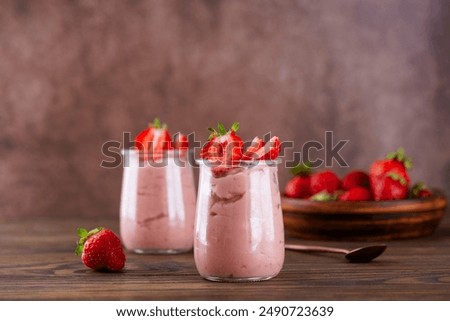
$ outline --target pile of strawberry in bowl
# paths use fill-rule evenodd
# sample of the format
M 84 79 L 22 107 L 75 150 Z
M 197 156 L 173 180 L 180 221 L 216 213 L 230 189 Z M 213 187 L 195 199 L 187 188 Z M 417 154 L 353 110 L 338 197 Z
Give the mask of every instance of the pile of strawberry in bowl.
M 286 184 L 284 192 L 284 196 L 289 198 L 308 199 L 314 201 L 382 201 L 399 200 L 411 198 L 424 198 L 432 196 L 432 191 L 422 182 L 411 184 L 410 176 L 408 172 L 412 167 L 412 162 L 410 158 L 406 156 L 403 148 L 400 148 L 394 152 L 391 152 L 386 155 L 385 159 L 377 160 L 371 164 L 368 172 L 361 170 L 354 170 L 349 172 L 341 179 L 331 170 L 325 170 L 313 173 L 311 167 L 306 164 L 301 164 L 292 169 L 294 177 Z
M 384 159 L 374 161 L 367 171 L 357 170 L 349 171 L 341 180 L 332 170 L 324 170 L 313 173 L 311 169 L 303 165 L 293 169 L 294 177 L 286 184 L 281 203 L 286 232 L 289 237 L 296 237 L 304 239 L 344 241 L 378 241 L 407 239 L 431 235 L 436 229 L 445 214 L 447 203 L 445 195 L 437 189 L 430 189 L 423 183 L 412 183 L 409 173 L 413 162 L 406 156 L 403 148 L 399 148 L 396 152 L 388 153 Z

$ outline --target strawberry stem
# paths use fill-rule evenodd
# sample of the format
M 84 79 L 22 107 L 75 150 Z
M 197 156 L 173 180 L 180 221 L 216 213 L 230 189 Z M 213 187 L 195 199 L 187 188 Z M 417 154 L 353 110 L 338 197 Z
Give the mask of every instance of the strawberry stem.
M 85 243 L 89 237 L 103 230 L 103 227 L 98 227 L 88 232 L 85 228 L 79 228 L 77 229 L 77 233 L 80 238 L 78 242 L 77 241 L 77 246 L 75 250 L 76 255 L 79 256 L 82 254 L 83 248 Z
M 417 182 L 412 188 L 411 192 L 413 196 L 418 197 L 421 191 L 426 190 L 428 189 L 427 185 L 423 182 Z
M 403 147 L 401 147 L 396 150 L 397 151 L 391 152 L 389 152 L 386 156 L 387 159 L 394 160 L 398 160 L 398 161 L 403 163 L 406 169 L 411 169 L 413 165 L 412 162 L 411 158 L 410 158 L 407 156 L 406 155 Z
M 293 169 L 292 167 L 291 172 L 294 176 L 298 175 L 302 177 L 306 177 L 312 174 L 311 163 L 309 162 L 305 162 L 307 163 L 303 163 L 296 165 Z
M 238 122 L 234 122 L 232 125 L 230 130 L 227 130 L 223 124 L 222 123 L 218 123 L 217 125 L 217 129 L 210 127 L 208 129 L 211 133 L 208 138 L 209 140 L 213 138 L 214 137 L 223 136 L 227 134 L 227 133 L 231 131 L 236 132 L 239 128 L 239 124 Z
M 225 127 L 222 123 L 218 123 L 217 127 L 218 131 L 218 133 L 221 135 L 219 136 L 226 135 L 227 131 L 225 128 Z
M 161 123 L 160 119 L 156 117 L 153 122 L 148 125 L 150 128 L 161 129 L 165 129 L 167 128 L 167 124 L 165 123 Z

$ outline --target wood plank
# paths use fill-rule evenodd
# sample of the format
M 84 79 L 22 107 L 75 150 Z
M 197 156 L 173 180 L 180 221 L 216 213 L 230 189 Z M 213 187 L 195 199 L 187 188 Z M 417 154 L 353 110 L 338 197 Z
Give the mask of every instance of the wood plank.
M 333 254 L 310 254 L 287 251 L 285 265 L 279 276 L 272 280 L 263 282 L 234 284 L 210 282 L 202 279 L 196 271 L 192 253 L 176 255 L 139 255 L 127 253 L 127 262 L 125 271 L 121 273 L 99 273 L 88 270 L 74 254 L 77 227 L 82 226 L 89 228 L 100 225 L 107 226 L 118 232 L 118 221 L 117 217 L 91 218 L 30 218 L 17 221 L 0 220 L 0 241 L 2 250 L 0 254 L 0 299 L 5 300 L 288 300 L 450 300 L 450 222 L 447 216 L 434 235 L 425 238 L 388 242 L 387 252 L 370 264 L 349 264 L 341 256 Z M 362 243 L 336 242 L 315 242 L 294 240 L 299 243 L 338 246 L 352 248 Z

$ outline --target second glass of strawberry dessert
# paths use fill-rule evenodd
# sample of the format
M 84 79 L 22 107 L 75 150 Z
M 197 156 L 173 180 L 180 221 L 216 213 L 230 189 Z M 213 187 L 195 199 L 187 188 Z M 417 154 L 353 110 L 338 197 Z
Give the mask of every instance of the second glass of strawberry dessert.
M 126 249 L 137 253 L 177 253 L 189 251 L 193 248 L 193 239 L 196 197 L 193 172 L 188 160 L 188 142 L 186 136 L 179 134 L 173 140 L 165 124 L 161 124 L 156 118 L 153 123 L 136 137 L 135 148 L 124 151 L 124 168 L 122 188 L 120 218 L 120 232 L 123 243 Z
M 273 137 L 266 143 L 256 136 L 249 148 L 243 153 L 243 141 L 236 133 L 239 124 L 235 123 L 228 132 L 221 123 L 217 130 L 213 129 L 208 142 L 201 151 L 201 158 L 198 162 L 200 166 L 200 173 L 195 226 L 194 252 L 195 264 L 201 276 L 212 281 L 237 282 L 266 280 L 275 277 L 281 270 L 284 260 L 284 231 L 277 172 L 277 159 L 281 144 L 277 137 Z

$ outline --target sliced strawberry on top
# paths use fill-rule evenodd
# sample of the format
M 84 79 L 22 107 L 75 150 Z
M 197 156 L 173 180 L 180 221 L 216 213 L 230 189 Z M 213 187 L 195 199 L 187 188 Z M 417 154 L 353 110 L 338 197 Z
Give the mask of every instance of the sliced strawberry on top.
M 265 144 L 265 143 L 262 139 L 257 136 L 252 140 L 252 141 L 250 146 L 247 148 L 242 157 L 242 160 L 250 160 L 254 159 L 253 155 L 257 155 L 257 151 L 261 149 Z
M 162 124 L 158 118 L 154 118 L 156 119 L 145 129 L 138 134 L 135 139 L 135 146 L 140 150 L 160 157 L 164 151 L 168 150 L 173 148 L 172 143 L 172 139 L 166 124 Z
M 201 158 L 213 161 L 218 161 L 223 164 L 231 164 L 241 160 L 242 157 L 243 141 L 236 133 L 239 128 L 239 123 L 235 122 L 232 126 L 230 130 L 226 130 L 223 124 L 219 123 L 217 127 L 217 130 L 213 128 L 208 128 L 211 132 L 208 141 L 203 148 L 200 154 Z
M 173 148 L 172 143 L 171 135 L 170 134 L 166 128 L 162 128 L 160 129 L 154 129 L 153 140 L 153 153 L 156 154 L 162 153 L 163 151 L 168 150 Z
M 153 128 L 152 126 L 151 128 L 149 123 L 149 127 L 143 130 L 136 136 L 135 141 L 135 147 L 139 150 L 148 150 L 150 144 L 153 140 Z
M 279 155 L 280 150 L 281 146 L 280 140 L 277 136 L 273 136 L 269 141 L 263 148 L 265 148 L 267 151 L 267 147 L 269 147 L 267 153 L 261 158 L 260 159 L 272 160 L 276 159 Z
M 205 144 L 200 153 L 200 157 L 204 159 L 206 159 L 213 162 L 220 161 L 222 160 L 223 156 L 223 149 L 222 145 L 218 142 L 216 137 L 213 137 Z
M 244 160 L 252 160 L 250 159 L 259 160 L 272 160 L 276 159 L 279 155 L 280 150 L 281 146 L 280 140 L 277 136 L 273 136 L 267 143 L 265 143 L 257 137 L 253 140 L 251 145 L 244 154 Z
M 242 159 L 242 152 L 244 143 L 242 139 L 236 134 L 235 130 L 232 129 L 226 136 L 226 140 L 222 137 L 218 138 L 219 143 L 225 144 L 224 147 L 224 154 L 226 162 L 233 162 L 238 161 Z M 239 127 L 235 127 L 237 131 L 237 129 Z
M 187 136 L 181 133 L 178 133 L 174 135 L 174 139 L 173 146 L 175 149 L 187 149 L 189 146 L 189 144 Z

